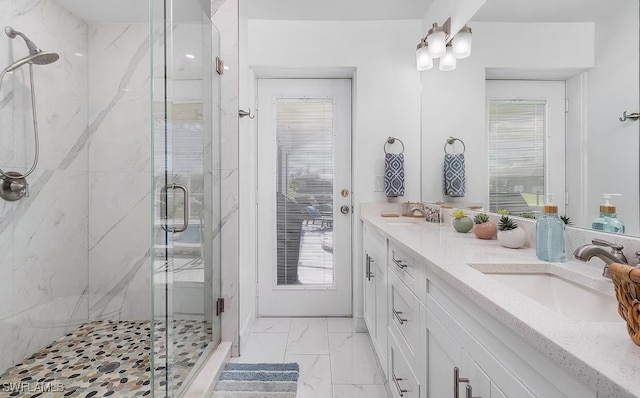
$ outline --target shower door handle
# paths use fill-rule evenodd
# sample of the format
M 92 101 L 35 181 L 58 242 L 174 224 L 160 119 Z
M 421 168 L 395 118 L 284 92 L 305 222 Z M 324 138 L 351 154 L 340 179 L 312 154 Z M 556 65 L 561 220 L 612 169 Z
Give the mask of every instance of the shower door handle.
M 160 193 L 161 199 L 161 209 L 160 207 L 162 227 L 165 231 L 174 233 L 183 232 L 188 228 L 189 222 L 189 196 L 188 189 L 184 185 L 172 183 L 173 184 L 164 185 L 161 189 Z M 168 207 L 167 194 L 169 189 L 182 191 L 184 196 L 183 207 L 183 223 L 181 227 L 168 227 L 167 208 Z

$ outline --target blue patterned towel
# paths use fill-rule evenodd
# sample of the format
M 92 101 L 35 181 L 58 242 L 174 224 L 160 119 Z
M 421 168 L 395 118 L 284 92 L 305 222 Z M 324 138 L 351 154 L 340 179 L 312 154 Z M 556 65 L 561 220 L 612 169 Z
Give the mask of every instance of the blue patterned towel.
M 465 167 L 464 154 L 460 153 L 458 154 L 445 154 L 444 163 L 444 194 L 453 197 L 463 197 L 465 194 Z
M 385 153 L 385 176 L 384 183 L 385 193 L 387 197 L 392 197 L 403 196 L 405 191 L 404 180 L 404 155 L 401 153 L 397 154 L 391 153 Z

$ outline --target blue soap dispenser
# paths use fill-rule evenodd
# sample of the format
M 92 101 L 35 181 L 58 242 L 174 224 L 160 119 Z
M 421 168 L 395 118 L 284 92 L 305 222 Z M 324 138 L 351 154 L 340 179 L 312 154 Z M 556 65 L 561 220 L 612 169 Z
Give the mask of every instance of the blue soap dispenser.
M 560 218 L 558 214 L 558 206 L 551 203 L 550 195 L 548 195 L 549 199 L 543 207 L 543 214 L 541 218 L 536 221 L 536 254 L 539 260 L 554 262 L 561 262 L 566 261 L 565 246 L 565 223 Z
M 621 194 L 602 194 L 606 202 L 600 206 L 600 212 L 599 217 L 594 220 L 591 227 L 596 230 L 613 233 L 623 234 L 625 230 L 625 226 L 623 222 L 617 218 L 616 209 L 617 208 L 610 203 L 611 196 L 621 196 Z

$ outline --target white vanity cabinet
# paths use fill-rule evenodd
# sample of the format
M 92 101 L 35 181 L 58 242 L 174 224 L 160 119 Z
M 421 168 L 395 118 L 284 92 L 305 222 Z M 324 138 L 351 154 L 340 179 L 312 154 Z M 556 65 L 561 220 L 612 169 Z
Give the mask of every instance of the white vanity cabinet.
M 370 228 L 365 225 L 363 229 L 364 287 L 364 300 L 363 307 L 364 319 L 379 360 L 386 377 L 387 373 L 387 274 L 387 239 L 373 228 Z
M 529 344 L 436 276 L 430 275 L 428 279 L 428 289 L 426 309 L 427 355 L 427 376 L 429 388 L 429 397 L 442 397 L 453 396 L 454 367 L 459 368 L 459 377 L 469 379 L 469 383 L 459 383 L 460 397 L 466 397 L 466 385 L 471 385 L 473 397 L 491 398 L 514 397 L 542 397 L 546 398 L 567 397 L 586 397 L 595 398 L 597 395 L 568 374 L 551 360 L 538 352 Z

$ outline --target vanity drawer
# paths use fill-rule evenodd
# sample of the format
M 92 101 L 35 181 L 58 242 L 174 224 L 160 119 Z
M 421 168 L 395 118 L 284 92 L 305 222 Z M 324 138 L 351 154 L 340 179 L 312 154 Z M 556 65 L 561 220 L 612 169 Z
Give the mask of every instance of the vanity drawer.
M 407 358 L 403 355 L 400 349 L 399 344 L 394 335 L 390 333 L 388 354 L 389 386 L 393 398 L 420 398 L 420 385 Z
M 389 273 L 389 298 L 388 313 L 390 326 L 396 329 L 407 344 L 409 351 L 407 354 L 412 363 L 420 341 L 419 336 L 420 329 L 419 320 L 419 302 L 415 295 L 413 295 L 404 283 L 393 273 Z
M 391 270 L 408 286 L 412 293 L 415 293 L 417 286 L 418 276 L 420 272 L 420 263 L 412 256 L 405 251 L 398 248 L 395 244 L 391 243 L 389 245 L 389 254 L 388 265 Z

